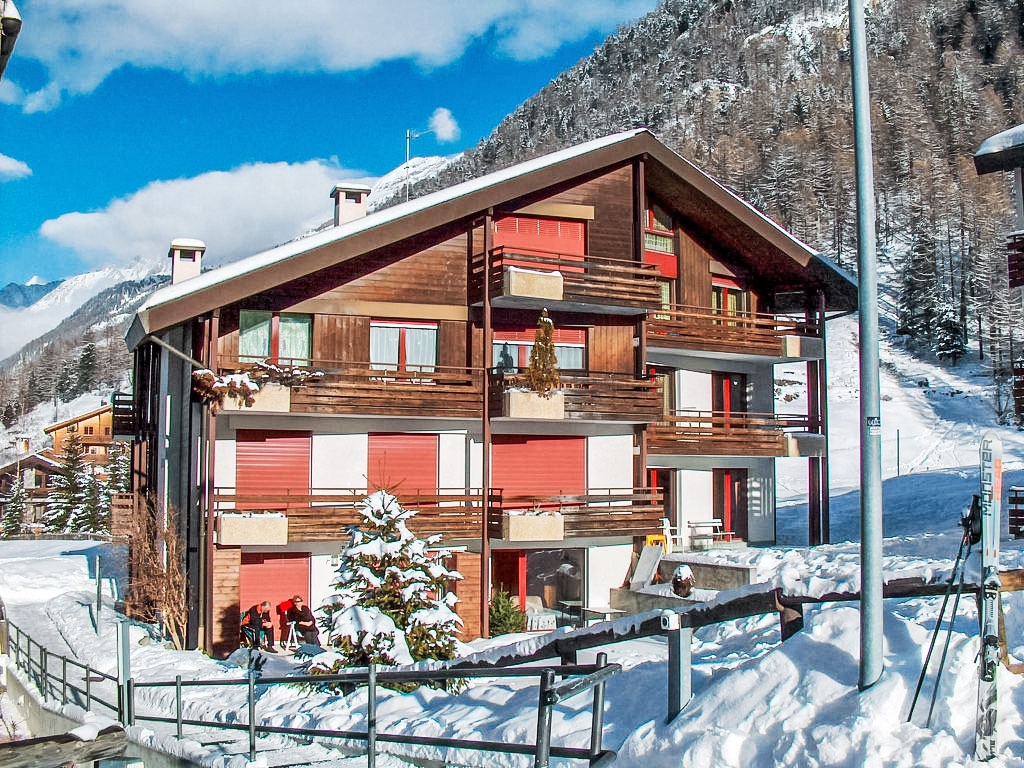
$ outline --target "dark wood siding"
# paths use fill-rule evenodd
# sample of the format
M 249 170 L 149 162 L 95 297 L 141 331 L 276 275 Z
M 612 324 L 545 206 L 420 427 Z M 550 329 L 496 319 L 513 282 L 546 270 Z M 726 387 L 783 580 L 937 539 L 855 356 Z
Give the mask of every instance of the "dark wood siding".
M 684 305 L 707 308 L 711 307 L 711 278 L 709 273 L 710 255 L 696 240 L 684 231 L 679 235 L 680 249 L 680 268 L 679 303 Z
M 213 596 L 212 605 L 213 625 L 212 632 L 213 654 L 217 657 L 225 656 L 238 647 L 239 627 L 239 574 L 241 550 L 236 547 L 215 547 L 213 557 Z
M 369 328 L 370 322 L 368 317 L 318 314 L 314 316 L 313 337 L 313 356 L 316 361 L 334 361 L 364 363 L 369 362 Z
M 448 567 L 458 571 L 464 579 L 453 582 L 452 589 L 459 599 L 455 609 L 464 622 L 458 636 L 465 641 L 480 638 L 481 628 L 480 622 L 481 610 L 481 557 L 478 553 L 460 552 L 454 554 L 448 563 Z
M 468 366 L 467 355 L 467 323 L 463 321 L 440 321 L 438 331 L 438 365 L 448 367 L 464 367 Z
M 601 372 L 630 373 L 634 371 L 635 359 L 633 343 L 634 333 L 634 325 L 632 323 L 615 325 L 597 325 L 588 330 L 588 358 L 589 370 Z

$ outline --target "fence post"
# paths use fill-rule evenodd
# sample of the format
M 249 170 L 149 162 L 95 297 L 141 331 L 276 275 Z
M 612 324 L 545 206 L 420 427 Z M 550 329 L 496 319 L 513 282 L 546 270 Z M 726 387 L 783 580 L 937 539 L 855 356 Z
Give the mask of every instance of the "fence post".
M 668 650 L 668 701 L 666 723 L 671 722 L 689 701 L 692 695 L 691 668 L 691 641 L 692 631 L 690 627 L 679 627 L 667 632 Z
M 95 558 L 96 597 L 95 628 L 98 637 L 100 633 L 100 616 L 102 604 L 102 590 L 101 567 L 101 559 L 98 553 Z
M 85 671 L 85 710 L 88 711 L 91 709 L 91 691 L 92 671 L 90 667 L 86 666 Z
M 181 675 L 176 675 L 175 680 L 175 694 L 176 716 L 176 735 L 179 740 L 182 738 L 182 698 Z
M 126 685 L 126 704 L 127 716 L 126 718 L 128 726 L 133 726 L 135 718 L 134 705 L 134 692 L 135 684 L 133 678 L 128 678 Z
M 48 701 L 48 690 L 49 686 L 47 657 L 48 657 L 46 649 L 40 645 L 40 673 L 42 696 L 44 702 Z
M 127 724 L 127 683 L 131 676 L 130 647 L 130 635 L 127 621 L 119 621 L 117 625 L 118 645 L 118 709 L 119 719 L 123 726 Z
M 548 768 L 550 751 L 552 716 L 553 704 L 551 700 L 551 690 L 554 686 L 555 672 L 551 669 L 544 669 L 541 673 L 539 695 L 536 746 L 534 768 Z
M 605 697 L 605 681 L 601 681 L 593 687 L 593 707 L 590 752 L 589 764 L 593 765 L 600 756 L 602 752 L 603 726 L 603 720 Z M 598 669 L 604 668 L 607 664 L 607 653 L 599 652 L 596 659 Z
M 67 658 L 61 655 L 62 665 L 62 676 L 61 699 L 62 706 L 67 704 Z
M 368 665 L 368 691 L 367 714 L 367 768 L 375 768 L 376 734 L 376 666 L 373 662 Z
M 247 693 L 248 697 L 249 753 L 249 759 L 251 762 L 256 760 L 256 735 L 255 712 L 255 677 L 256 671 L 254 667 L 250 666 L 248 670 Z

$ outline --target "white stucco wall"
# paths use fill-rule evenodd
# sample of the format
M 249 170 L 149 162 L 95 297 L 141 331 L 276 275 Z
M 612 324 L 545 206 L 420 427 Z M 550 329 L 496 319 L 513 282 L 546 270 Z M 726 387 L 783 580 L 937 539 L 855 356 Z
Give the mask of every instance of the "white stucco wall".
M 682 535 L 687 537 L 689 533 L 687 526 L 690 522 L 709 520 L 713 518 L 713 479 L 711 470 L 682 469 L 676 472 L 677 489 L 677 524 Z
M 587 607 L 605 607 L 609 605 L 610 590 L 621 586 L 629 571 L 633 549 L 631 544 L 596 546 L 587 548 Z
M 327 597 L 336 591 L 330 586 L 336 575 L 336 570 L 332 564 L 332 554 L 311 554 L 310 559 L 310 593 L 306 598 L 311 609 L 315 611 L 323 601 Z M 343 545 L 339 543 L 339 551 Z
M 439 434 L 438 461 L 438 487 L 442 489 L 461 489 L 466 487 L 466 440 L 464 431 Z
M 686 370 L 678 370 L 676 374 L 676 408 L 682 410 L 693 410 L 710 411 L 712 407 L 712 376 L 710 372 Z
M 633 434 L 624 435 L 600 435 L 587 437 L 587 488 L 598 489 L 633 488 Z
M 314 489 L 353 488 L 365 488 L 367 483 L 368 439 L 366 433 L 352 434 L 316 434 L 312 435 L 311 484 Z
M 234 488 L 236 480 L 236 441 L 232 439 L 217 439 L 215 443 L 214 470 L 214 479 L 216 487 Z

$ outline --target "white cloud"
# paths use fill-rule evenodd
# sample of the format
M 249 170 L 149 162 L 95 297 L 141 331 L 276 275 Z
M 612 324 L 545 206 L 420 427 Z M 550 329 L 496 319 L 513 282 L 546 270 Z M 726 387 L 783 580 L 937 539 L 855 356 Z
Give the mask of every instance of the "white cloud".
M 24 162 L 0 153 L 0 182 L 26 177 L 32 174 L 31 168 Z
M 439 142 L 445 143 L 458 140 L 461 134 L 461 130 L 457 122 L 449 109 L 442 107 L 438 107 L 433 113 L 429 121 L 429 127 L 435 134 Z
M 170 241 L 176 237 L 196 237 L 206 242 L 210 264 L 221 264 L 282 243 L 333 217 L 330 191 L 340 178 L 369 183 L 373 180 L 324 162 L 314 160 L 301 163 L 259 163 L 242 166 L 233 170 L 208 172 L 191 178 L 152 182 L 133 194 L 110 202 L 104 209 L 92 212 L 72 212 L 42 223 L 41 235 L 77 252 L 83 259 L 98 264 L 126 265 L 139 261 L 162 271 L 169 269 L 166 254 Z
M 524 0 L 378 0 L 366 3 L 314 0 L 285 4 L 269 0 L 177 0 L 107 0 L 103 3 L 84 0 L 27 0 L 22 9 L 26 31 L 19 39 L 18 56 L 36 60 L 48 71 L 49 82 L 33 94 L 8 85 L 0 99 L 16 100 L 28 111 L 52 109 L 64 95 L 89 93 L 111 73 L 124 65 L 184 72 L 191 76 L 227 76 L 258 72 L 338 72 L 365 69 L 387 61 L 406 59 L 425 67 L 443 66 L 459 58 L 474 38 L 492 33 L 500 53 L 518 59 L 535 59 L 551 53 L 566 42 L 580 39 L 593 31 L 630 20 L 654 8 L 655 0 Z

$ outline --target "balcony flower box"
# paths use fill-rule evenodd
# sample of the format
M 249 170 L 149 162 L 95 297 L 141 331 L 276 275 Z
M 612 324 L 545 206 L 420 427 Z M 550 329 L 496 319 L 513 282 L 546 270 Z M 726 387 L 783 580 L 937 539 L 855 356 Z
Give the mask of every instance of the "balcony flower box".
M 247 408 L 237 401 L 229 398 L 224 401 L 221 411 L 239 411 L 243 410 L 255 412 L 280 413 L 289 413 L 291 403 L 291 391 L 290 387 L 277 383 L 266 382 L 261 385 L 259 389 L 253 396 L 253 405 Z
M 218 544 L 228 546 L 255 545 L 284 545 L 288 543 L 288 519 L 284 514 L 275 512 L 239 512 L 220 514 L 217 519 Z
M 546 396 L 530 390 L 511 389 L 504 391 L 503 415 L 508 418 L 531 420 L 559 420 L 565 418 L 565 412 L 564 393 L 560 391 L 549 392 Z
M 503 276 L 503 295 L 527 297 L 559 301 L 563 299 L 563 276 L 558 272 L 547 272 L 532 270 L 513 266 L 509 266 L 504 269 Z
M 503 513 L 502 518 L 502 539 L 511 542 L 544 541 L 560 541 L 564 539 L 564 518 L 557 514 L 523 514 Z

